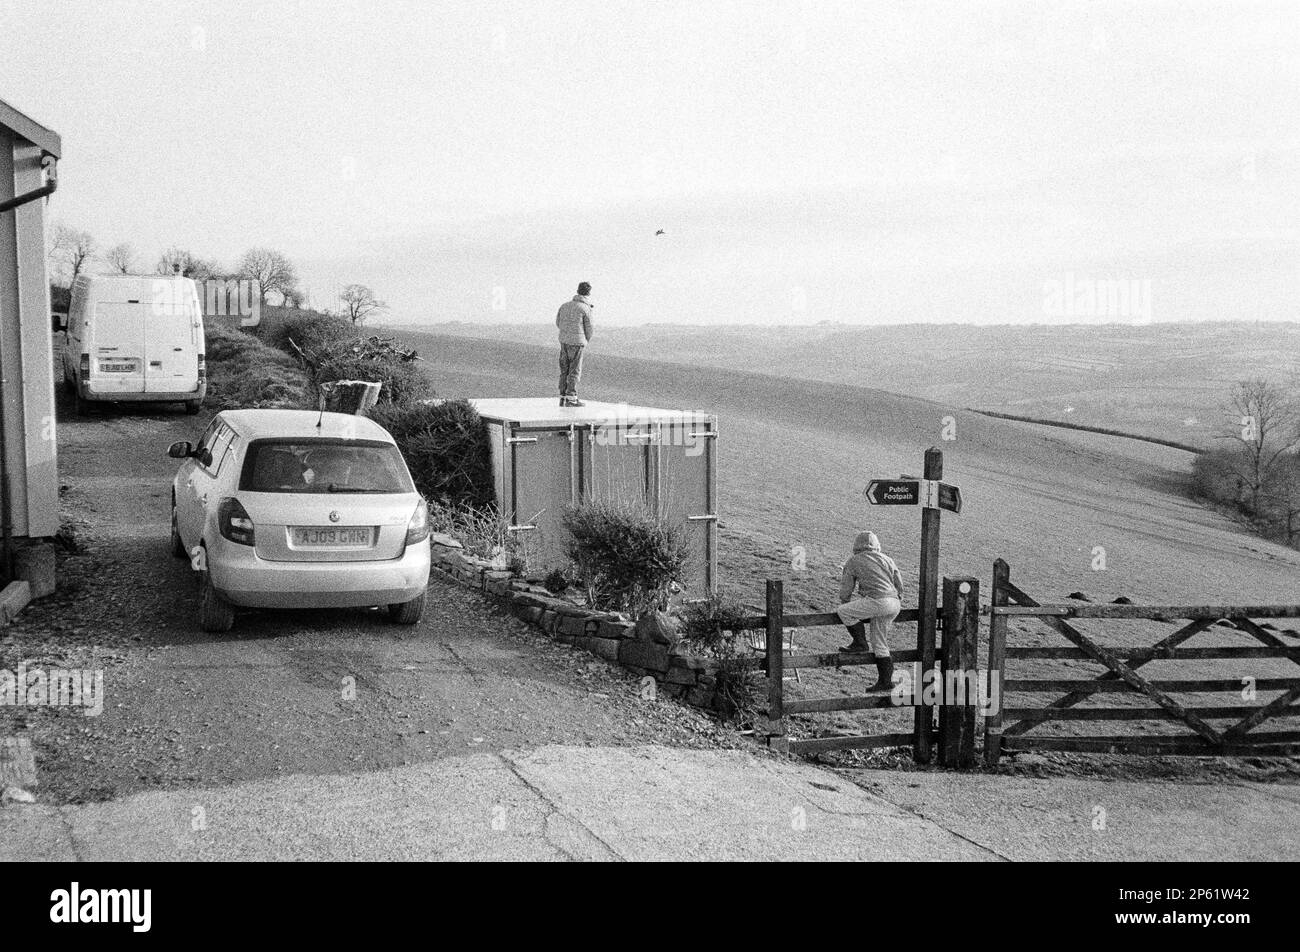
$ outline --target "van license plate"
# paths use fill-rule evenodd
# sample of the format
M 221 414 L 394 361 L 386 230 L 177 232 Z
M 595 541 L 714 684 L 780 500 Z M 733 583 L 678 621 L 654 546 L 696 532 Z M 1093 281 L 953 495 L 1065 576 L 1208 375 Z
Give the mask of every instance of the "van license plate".
M 293 527 L 292 532 L 293 545 L 304 547 L 355 546 L 370 546 L 372 531 L 370 527 Z
M 129 362 L 123 363 L 108 363 L 100 362 L 99 366 L 100 372 L 111 373 L 128 373 L 135 370 L 135 365 Z

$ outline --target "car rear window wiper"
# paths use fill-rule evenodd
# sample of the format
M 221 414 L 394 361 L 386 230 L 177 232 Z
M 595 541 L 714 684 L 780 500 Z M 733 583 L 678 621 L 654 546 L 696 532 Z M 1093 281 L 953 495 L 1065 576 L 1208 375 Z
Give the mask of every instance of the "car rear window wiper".
M 369 487 L 336 486 L 330 483 L 327 487 L 327 491 L 331 493 L 370 493 L 385 492 L 385 490 Z

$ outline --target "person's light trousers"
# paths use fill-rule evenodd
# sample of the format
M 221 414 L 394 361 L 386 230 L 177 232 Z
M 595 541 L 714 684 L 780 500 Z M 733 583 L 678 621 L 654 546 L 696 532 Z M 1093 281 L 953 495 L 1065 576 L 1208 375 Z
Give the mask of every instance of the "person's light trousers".
M 850 625 L 860 622 L 869 622 L 868 639 L 872 653 L 878 657 L 888 657 L 890 653 L 888 638 L 891 624 L 901 611 L 901 603 L 898 598 L 888 597 L 884 598 L 861 598 L 839 605 L 836 611 L 845 625 Z

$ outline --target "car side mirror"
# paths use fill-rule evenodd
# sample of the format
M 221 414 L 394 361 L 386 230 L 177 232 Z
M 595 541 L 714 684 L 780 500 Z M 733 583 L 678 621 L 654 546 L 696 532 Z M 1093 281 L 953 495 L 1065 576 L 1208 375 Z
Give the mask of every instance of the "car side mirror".
M 178 441 L 170 445 L 168 452 L 169 457 L 175 459 L 185 459 L 190 458 L 193 454 L 192 444 L 187 441 Z
M 68 314 L 60 312 L 52 312 L 52 330 L 56 332 L 66 330 L 68 321 Z

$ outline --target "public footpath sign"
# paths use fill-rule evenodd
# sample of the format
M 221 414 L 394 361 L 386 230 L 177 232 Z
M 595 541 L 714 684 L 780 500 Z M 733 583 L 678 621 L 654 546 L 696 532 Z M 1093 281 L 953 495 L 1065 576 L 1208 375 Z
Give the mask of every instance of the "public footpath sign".
M 922 499 L 921 481 L 902 479 L 872 479 L 866 488 L 865 494 L 869 502 L 874 505 L 918 505 Z
M 863 493 L 871 505 L 904 506 L 918 506 L 941 509 L 956 513 L 961 512 L 961 495 L 958 487 L 936 480 L 923 480 L 902 478 L 894 479 L 871 479 Z

